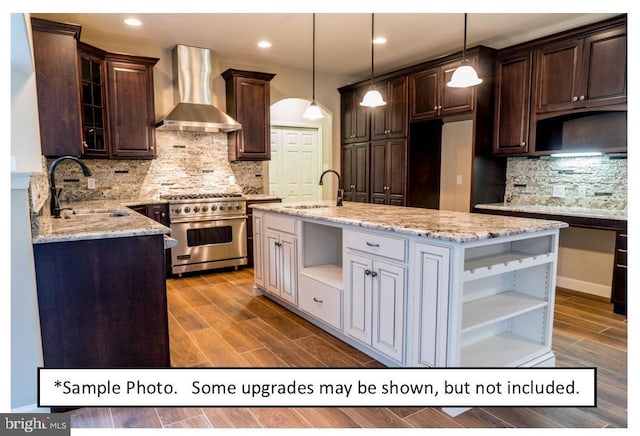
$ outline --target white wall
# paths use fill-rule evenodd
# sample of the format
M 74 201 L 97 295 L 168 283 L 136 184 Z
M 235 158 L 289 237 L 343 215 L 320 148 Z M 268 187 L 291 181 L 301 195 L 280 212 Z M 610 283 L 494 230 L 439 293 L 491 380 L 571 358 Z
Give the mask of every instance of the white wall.
M 27 191 L 30 174 L 41 170 L 39 129 L 35 83 L 32 58 L 28 17 L 21 14 L 13 14 L 11 33 L 12 46 L 11 61 L 11 153 L 15 163 L 11 173 L 11 314 L 10 318 L 11 346 L 11 410 L 17 412 L 47 411 L 36 407 L 37 399 L 37 367 L 42 365 L 42 353 L 34 267 Z

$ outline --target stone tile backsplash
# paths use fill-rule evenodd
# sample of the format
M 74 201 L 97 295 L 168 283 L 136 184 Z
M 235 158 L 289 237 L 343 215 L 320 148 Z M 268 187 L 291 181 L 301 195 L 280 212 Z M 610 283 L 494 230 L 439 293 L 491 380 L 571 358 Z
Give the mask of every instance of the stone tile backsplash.
M 592 157 L 570 157 L 554 158 L 547 156 L 536 158 L 518 157 L 508 158 L 506 178 L 505 202 L 515 205 L 538 205 L 623 210 L 627 210 L 627 154 L 612 154 Z
M 151 160 L 125 160 L 83 159 L 91 170 L 95 179 L 95 189 L 88 189 L 86 180 L 78 166 L 72 163 L 61 163 L 56 169 L 56 186 L 62 188 L 61 201 L 67 201 L 138 199 L 157 199 L 159 195 L 175 192 L 241 192 L 247 194 L 259 194 L 263 192 L 262 162 L 230 162 L 228 158 L 227 133 L 196 133 L 188 132 L 156 131 L 157 157 Z M 48 168 L 52 159 L 43 159 L 43 175 L 33 177 L 31 184 L 32 204 L 35 210 L 39 210 L 45 203 L 48 195 Z

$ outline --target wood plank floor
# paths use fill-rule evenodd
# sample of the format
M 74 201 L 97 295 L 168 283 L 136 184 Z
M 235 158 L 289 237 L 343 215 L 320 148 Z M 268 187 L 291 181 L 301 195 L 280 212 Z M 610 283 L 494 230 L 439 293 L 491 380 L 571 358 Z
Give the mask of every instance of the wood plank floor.
M 71 412 L 72 428 L 329 428 L 444 428 L 598 428 L 627 426 L 627 318 L 613 313 L 611 304 L 584 294 L 558 289 L 556 298 L 553 345 L 558 367 L 597 367 L 597 408 L 474 408 L 456 417 L 451 417 L 437 408 L 125 408 L 82 408 Z M 236 271 L 226 271 L 169 279 L 167 283 L 171 355 L 172 366 L 183 367 L 237 366 L 312 367 L 382 367 L 380 363 L 319 329 L 264 297 L 254 297 L 252 292 L 253 270 L 247 268 Z

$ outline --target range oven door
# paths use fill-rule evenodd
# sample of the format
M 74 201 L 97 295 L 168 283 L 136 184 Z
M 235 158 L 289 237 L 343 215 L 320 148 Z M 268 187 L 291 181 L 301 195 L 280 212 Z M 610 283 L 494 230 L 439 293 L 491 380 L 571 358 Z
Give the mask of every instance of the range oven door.
M 247 259 L 246 237 L 247 239 L 246 217 L 235 217 L 231 218 L 223 218 L 212 220 L 171 223 L 172 237 L 176 239 L 178 243 L 171 249 L 172 269 L 173 274 L 229 266 L 246 265 Z

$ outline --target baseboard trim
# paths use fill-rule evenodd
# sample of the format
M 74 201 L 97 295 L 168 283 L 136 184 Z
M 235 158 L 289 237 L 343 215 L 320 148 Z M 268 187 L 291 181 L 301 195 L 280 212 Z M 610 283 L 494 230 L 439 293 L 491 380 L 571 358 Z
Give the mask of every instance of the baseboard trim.
M 611 287 L 606 285 L 574 279 L 575 278 L 557 276 L 556 281 L 556 286 L 566 289 L 588 294 L 594 295 L 608 299 L 610 298 L 611 292 Z

